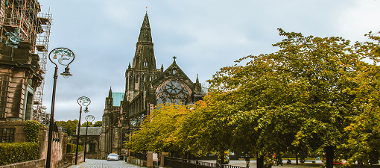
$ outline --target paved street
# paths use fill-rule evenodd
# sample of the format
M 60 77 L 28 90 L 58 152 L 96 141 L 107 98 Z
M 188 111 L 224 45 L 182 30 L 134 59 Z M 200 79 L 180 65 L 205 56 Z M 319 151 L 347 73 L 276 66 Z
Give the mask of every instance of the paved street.
M 140 168 L 139 166 L 128 164 L 121 160 L 119 161 L 114 161 L 100 160 L 90 159 L 86 159 L 86 161 L 85 163 L 81 163 L 77 165 L 73 165 L 68 168 Z

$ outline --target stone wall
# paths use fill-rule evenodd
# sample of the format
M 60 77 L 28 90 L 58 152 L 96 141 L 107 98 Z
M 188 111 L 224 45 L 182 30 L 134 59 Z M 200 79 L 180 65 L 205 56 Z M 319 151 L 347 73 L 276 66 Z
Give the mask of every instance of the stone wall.
M 52 147 L 51 160 L 52 166 L 50 167 L 54 168 L 57 167 L 61 165 L 65 162 L 65 158 L 67 145 L 67 135 L 62 132 L 53 132 L 53 138 Z M 25 121 L 0 121 L 0 129 L 3 128 L 16 128 L 15 131 L 14 142 L 26 142 L 26 134 L 23 128 Z M 48 128 L 42 128 L 39 133 L 40 159 L 41 161 L 41 159 L 45 160 L 47 156 L 48 140 Z M 46 160 L 45 163 L 43 164 L 46 164 Z
M 0 128 L 15 128 L 14 141 L 15 142 L 26 142 L 26 134 L 23 128 L 24 124 L 24 121 L 0 121 Z
M 67 145 L 67 135 L 62 132 L 55 132 L 53 131 L 51 147 L 51 161 L 52 165 L 51 166 L 52 168 L 57 167 L 61 165 L 65 162 L 65 158 Z M 42 159 L 46 159 L 47 155 L 48 143 L 48 129 L 42 129 L 39 134 L 40 148 L 40 158 Z
M 0 166 L 0 168 L 44 168 L 46 163 L 45 159 L 38 159 L 40 160 L 35 160 L 24 162 L 19 163 L 15 163 L 3 166 Z
M 73 164 L 75 164 L 75 161 L 76 153 L 67 153 L 65 158 L 66 162 Z M 77 163 L 79 164 L 79 163 L 83 162 L 84 158 L 84 152 L 78 152 L 78 159 Z

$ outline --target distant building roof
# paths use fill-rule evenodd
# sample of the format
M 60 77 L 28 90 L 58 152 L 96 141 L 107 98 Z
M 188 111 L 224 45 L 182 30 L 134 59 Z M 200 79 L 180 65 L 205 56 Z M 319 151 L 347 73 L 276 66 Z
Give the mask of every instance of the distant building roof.
M 113 102 L 113 106 L 120 106 L 121 101 L 123 101 L 124 97 L 124 93 L 117 92 L 113 92 L 112 94 Z
M 87 134 L 88 135 L 101 135 L 101 131 L 102 127 L 88 127 Z M 81 127 L 80 130 L 80 135 L 83 136 L 81 135 L 86 135 L 86 127 Z M 77 130 L 78 130 L 76 126 L 76 136 L 77 134 Z

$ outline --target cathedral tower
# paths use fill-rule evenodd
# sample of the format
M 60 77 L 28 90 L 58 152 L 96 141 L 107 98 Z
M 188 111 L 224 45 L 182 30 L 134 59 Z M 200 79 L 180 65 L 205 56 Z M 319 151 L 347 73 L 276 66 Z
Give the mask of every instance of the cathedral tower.
M 138 38 L 138 42 L 136 44 L 136 48 L 135 55 L 133 61 L 132 67 L 129 65 L 125 75 L 126 79 L 126 90 L 125 99 L 129 101 L 133 99 L 138 93 L 144 89 L 144 83 L 149 82 L 156 78 L 160 71 L 156 69 L 156 60 L 154 54 L 151 30 L 149 22 L 148 14 L 146 13 L 140 30 L 140 34 Z
M 163 66 L 156 70 L 156 59 L 154 54 L 151 30 L 149 21 L 148 14 L 146 13 L 142 24 L 136 45 L 136 49 L 132 64 L 130 62 L 125 73 L 126 83 L 124 93 L 113 92 L 110 87 L 109 94 L 106 100 L 103 118 L 102 132 L 100 145 L 101 147 L 101 158 L 105 158 L 107 154 L 112 152 L 119 153 L 126 153 L 123 148 L 123 144 L 127 139 L 126 137 L 136 130 L 140 129 L 140 127 L 147 115 L 150 115 L 156 105 L 162 103 L 180 103 L 188 105 L 202 99 L 202 94 L 201 85 L 197 77 L 195 83 L 189 78 L 176 62 L 177 57 L 173 56 L 173 63 L 164 70 Z M 117 97 L 121 93 L 123 97 Z M 115 103 L 120 101 L 120 104 Z

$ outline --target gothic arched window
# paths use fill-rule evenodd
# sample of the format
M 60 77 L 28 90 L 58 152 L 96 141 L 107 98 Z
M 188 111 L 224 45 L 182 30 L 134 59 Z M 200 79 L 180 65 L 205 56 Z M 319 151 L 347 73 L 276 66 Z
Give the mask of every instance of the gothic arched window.
M 181 101 L 184 105 L 190 103 L 191 99 L 191 91 L 189 87 L 181 81 L 168 80 L 164 82 L 157 88 L 156 93 L 157 104 L 164 103 L 174 103 L 179 104 Z

